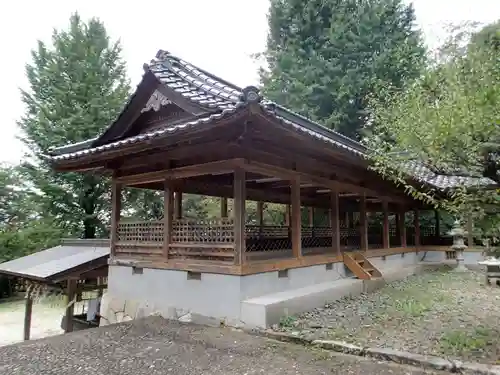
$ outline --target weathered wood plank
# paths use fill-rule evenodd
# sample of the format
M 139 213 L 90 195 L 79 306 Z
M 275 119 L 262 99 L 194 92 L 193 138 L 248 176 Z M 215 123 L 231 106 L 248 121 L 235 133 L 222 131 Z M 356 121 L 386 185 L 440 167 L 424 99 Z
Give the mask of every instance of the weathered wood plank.
M 293 256 L 298 258 L 302 257 L 302 253 L 301 226 L 301 208 L 300 185 L 300 180 L 301 179 L 297 178 L 291 181 L 291 199 L 292 203 L 291 208 L 291 226 L 292 246 L 292 250 Z

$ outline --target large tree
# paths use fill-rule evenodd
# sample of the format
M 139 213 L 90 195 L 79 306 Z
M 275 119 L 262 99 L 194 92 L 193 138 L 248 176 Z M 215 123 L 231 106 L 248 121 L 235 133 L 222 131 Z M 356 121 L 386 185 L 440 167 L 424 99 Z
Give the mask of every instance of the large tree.
M 407 80 L 417 77 L 425 61 L 425 51 L 419 31 L 415 29 L 415 19 L 413 7 L 400 0 L 271 0 L 267 49 L 264 55 L 268 68 L 262 71 L 262 83 L 267 97 L 298 112 L 352 137 L 358 136 L 367 118 L 366 110 L 369 97 L 378 94 L 378 87 L 387 83 L 401 88 Z
M 111 41 L 102 22 L 95 18 L 83 23 L 78 14 L 73 14 L 67 30 L 54 30 L 50 46 L 40 40 L 36 49 L 32 51 L 32 62 L 27 65 L 26 71 L 30 89 L 22 92 L 22 98 L 27 109 L 19 123 L 22 133 L 22 139 L 29 148 L 30 156 L 24 164 L 24 170 L 34 188 L 40 192 L 39 197 L 45 214 L 54 217 L 67 233 L 80 237 L 91 238 L 105 234 L 109 215 L 109 188 L 106 180 L 99 176 L 91 174 L 53 173 L 40 155 L 45 153 L 52 147 L 81 141 L 94 137 L 99 134 L 114 120 L 126 101 L 129 93 L 129 83 L 126 77 L 126 68 L 121 56 L 121 43 Z
M 414 160 L 424 163 L 433 170 L 443 174 L 481 178 L 485 176 L 500 182 L 498 173 L 500 149 L 500 69 L 499 58 L 500 24 L 496 23 L 477 31 L 465 27 L 454 33 L 440 51 L 438 58 L 418 81 L 402 91 L 388 86 L 383 92 L 387 99 L 373 102 L 374 135 L 368 139 L 376 169 L 388 178 L 406 185 L 414 196 L 443 207 L 461 219 L 470 214 L 474 214 L 478 228 L 497 237 L 500 233 L 498 205 L 500 201 L 498 190 L 484 190 L 479 184 L 468 189 L 463 186 L 444 197 L 405 182 L 406 170 L 400 167 Z

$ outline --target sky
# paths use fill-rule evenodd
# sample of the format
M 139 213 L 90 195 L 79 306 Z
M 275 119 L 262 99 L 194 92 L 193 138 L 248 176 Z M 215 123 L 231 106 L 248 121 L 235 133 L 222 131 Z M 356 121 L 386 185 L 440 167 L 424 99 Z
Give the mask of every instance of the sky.
M 20 99 L 19 88 L 28 88 L 25 76 L 25 64 L 30 62 L 30 52 L 36 45 L 37 40 L 49 41 L 53 28 L 66 28 L 71 13 L 78 11 L 83 19 L 98 17 L 103 21 L 111 37 L 122 41 L 123 54 L 133 86 L 137 85 L 143 73 L 142 66 L 153 58 L 158 49 L 164 49 L 229 81 L 244 86 L 258 83 L 257 66 L 251 55 L 264 50 L 267 36 L 267 22 L 268 0 L 166 0 L 151 2 L 104 0 L 51 0 L 45 1 L 26 0 L 0 3 L 0 14 L 4 14 L 0 27 L 0 42 L 4 57 L 0 59 L 1 106 L 0 117 L 2 132 L 0 139 L 0 162 L 17 163 L 23 156 L 23 146 L 15 137 L 19 134 L 16 123 L 25 110 Z M 446 24 L 472 21 L 487 23 L 500 19 L 500 0 L 413 0 L 419 26 L 423 31 L 428 45 L 435 48 L 446 35 L 445 28 Z

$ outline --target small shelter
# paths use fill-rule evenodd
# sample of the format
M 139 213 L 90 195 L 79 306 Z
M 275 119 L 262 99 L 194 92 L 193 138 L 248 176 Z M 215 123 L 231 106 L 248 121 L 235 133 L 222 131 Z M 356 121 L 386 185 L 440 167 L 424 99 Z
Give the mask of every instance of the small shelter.
M 107 286 L 108 262 L 110 251 L 109 240 L 85 240 L 69 239 L 63 241 L 61 245 L 6 262 L 0 264 L 0 275 L 9 276 L 19 278 L 28 282 L 27 291 L 25 297 L 26 302 L 24 328 L 24 339 L 29 341 L 30 333 L 32 309 L 34 297 L 43 290 L 62 293 L 66 296 L 68 303 L 63 321 L 65 333 L 73 330 L 74 318 L 74 302 L 81 293 L 88 291 L 103 290 Z
M 110 291 L 116 300 L 158 304 L 163 312 L 172 307 L 214 317 L 241 319 L 241 302 L 248 298 L 298 289 L 352 274 L 359 279 L 380 278 L 384 267 L 399 268 L 404 255 L 409 254 L 406 262 L 415 262 L 417 252 L 428 245 L 435 249 L 440 243 L 439 219 L 433 227 L 420 228 L 419 211 L 434 209 L 407 195 L 402 188 L 386 180 L 369 168 L 368 151 L 363 145 L 264 98 L 256 87 L 240 88 L 161 49 L 150 64 L 144 66 L 145 73 L 136 90 L 115 121 L 97 138 L 54 149 L 46 157 L 54 169 L 61 172 L 101 173 L 112 177 Z M 164 192 L 164 219 L 135 222 L 123 220 L 121 213 L 121 195 L 125 186 Z M 495 184 L 492 180 L 438 175 L 420 162 L 407 165 L 407 182 L 443 193 L 457 185 L 484 186 Z M 182 195 L 186 193 L 221 197 L 221 216 L 208 220 L 183 218 Z M 283 204 L 287 209 L 282 225 L 265 223 L 263 210 L 266 202 Z M 257 201 L 258 215 L 257 222 L 249 222 L 246 213 L 246 200 Z M 328 220 L 319 226 L 313 218 L 320 212 L 328 212 Z M 383 218 L 378 225 L 370 225 L 369 216 L 379 212 Z M 152 293 L 151 285 L 161 287 L 164 294 Z M 226 306 L 222 309 L 215 306 L 222 295 Z M 397 256 L 398 262 L 385 262 L 389 256 Z M 183 280 L 204 280 L 199 286 Z M 228 198 L 232 199 L 232 212 L 228 215 Z M 307 211 L 308 221 L 303 223 L 302 211 Z

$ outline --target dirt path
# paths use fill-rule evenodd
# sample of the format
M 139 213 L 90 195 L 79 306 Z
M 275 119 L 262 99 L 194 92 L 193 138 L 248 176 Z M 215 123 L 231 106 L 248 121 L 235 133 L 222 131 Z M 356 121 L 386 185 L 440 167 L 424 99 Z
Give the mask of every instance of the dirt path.
M 31 329 L 31 338 L 34 339 L 56 335 L 63 332 L 60 328 L 61 317 L 64 313 L 64 308 L 62 303 L 53 303 L 44 302 L 33 304 L 33 311 Z M 24 301 L 18 301 L 14 302 L 0 303 L 0 346 L 11 344 L 23 341 L 24 323 Z

